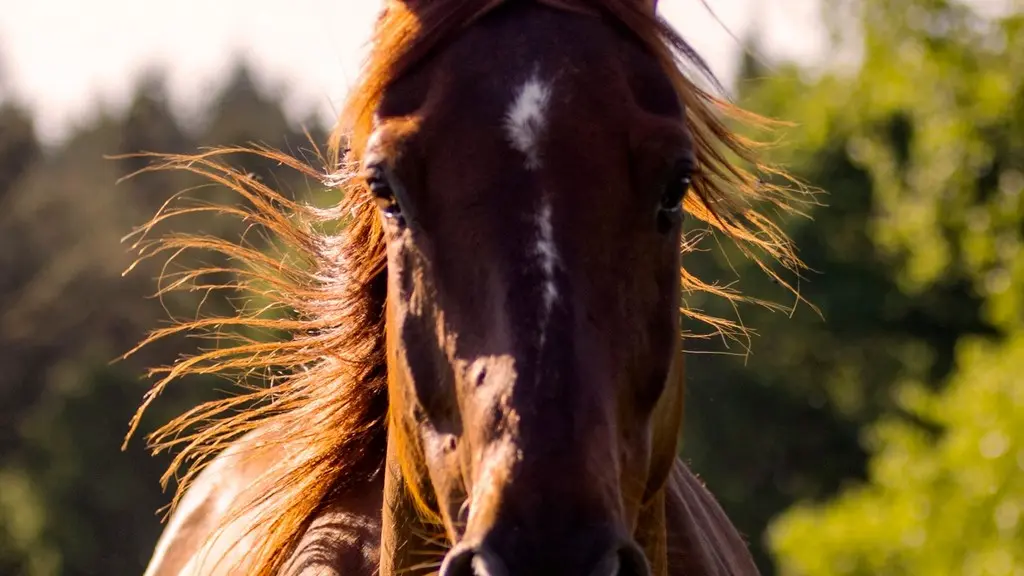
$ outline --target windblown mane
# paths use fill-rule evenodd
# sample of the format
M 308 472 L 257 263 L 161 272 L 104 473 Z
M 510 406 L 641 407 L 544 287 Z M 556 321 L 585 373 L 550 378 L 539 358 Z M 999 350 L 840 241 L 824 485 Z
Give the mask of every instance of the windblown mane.
M 159 293 L 185 288 L 239 290 L 271 302 L 270 306 L 232 316 L 185 321 L 155 332 L 129 353 L 171 334 L 197 332 L 233 342 L 152 371 L 160 377 L 133 418 L 128 436 L 132 436 L 144 411 L 170 382 L 189 374 L 224 374 L 240 382 L 238 395 L 200 405 L 160 428 L 148 439 L 156 451 L 174 448 L 179 452 L 162 480 L 166 483 L 182 468 L 175 504 L 204 464 L 234 439 L 259 427 L 266 441 L 285 446 L 289 455 L 269 470 L 251 496 L 234 504 L 233 517 L 257 511 L 252 529 L 261 531 L 253 574 L 273 575 L 288 558 L 313 515 L 334 493 L 379 471 L 384 457 L 387 410 L 384 319 L 386 260 L 383 231 L 365 185 L 354 176 L 371 129 L 373 112 L 386 87 L 441 44 L 499 2 L 492 0 L 436 0 L 410 3 L 390 2 L 378 21 L 362 79 L 350 94 L 338 126 L 319 168 L 268 147 L 220 148 L 193 155 L 144 154 L 155 162 L 139 172 L 178 170 L 194 173 L 239 194 L 248 206 L 178 204 L 177 196 L 134 234 L 140 260 L 164 253 L 172 259 L 185 250 L 218 251 L 235 262 L 235 283 L 211 285 L 209 278 L 226 271 L 222 268 L 200 268 L 166 276 L 171 280 Z M 727 118 L 765 127 L 769 122 L 713 96 L 684 74 L 686 68 L 715 81 L 707 66 L 669 25 L 651 16 L 638 0 L 556 0 L 561 7 L 596 13 L 629 29 L 662 64 L 686 108 L 688 122 L 695 141 L 699 171 L 685 205 L 687 212 L 730 238 L 778 282 L 792 289 L 770 266 L 773 261 L 796 273 L 802 266 L 785 234 L 755 208 L 760 203 L 793 212 L 804 199 L 804 190 L 775 184 L 768 179 L 792 183 L 783 172 L 758 160 L 759 143 L 740 137 L 724 124 Z M 288 199 L 255 178 L 230 167 L 227 161 L 235 154 L 254 154 L 279 162 L 305 176 L 345 190 L 338 206 L 324 211 Z M 240 218 L 266 231 L 284 251 L 279 254 L 208 236 L 175 234 L 152 240 L 145 237 L 157 224 L 177 215 L 207 211 Z M 735 301 L 746 299 L 740 294 L 682 272 L 683 290 L 708 292 Z M 684 308 L 683 313 L 734 337 L 744 330 L 739 324 Z M 290 337 L 270 342 L 255 341 L 241 333 L 242 329 L 285 331 Z M 269 309 L 290 311 L 288 317 L 267 314 Z M 253 387 L 253 376 L 264 380 Z

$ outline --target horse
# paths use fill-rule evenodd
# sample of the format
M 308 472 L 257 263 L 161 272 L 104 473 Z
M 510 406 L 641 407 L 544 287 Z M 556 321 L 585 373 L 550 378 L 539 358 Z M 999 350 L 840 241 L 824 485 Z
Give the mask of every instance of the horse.
M 220 251 L 234 261 L 237 281 L 212 283 L 205 280 L 228 269 L 202 266 L 180 272 L 160 293 L 177 288 L 242 290 L 271 303 L 227 317 L 198 318 L 155 331 L 139 347 L 173 334 L 197 331 L 218 336 L 218 345 L 162 368 L 131 424 L 130 438 L 142 413 L 170 382 L 190 374 L 227 374 L 242 383 L 237 394 L 196 406 L 149 437 L 155 450 L 178 449 L 164 483 L 183 470 L 168 521 L 145 575 L 284 574 L 495 576 L 560 574 L 594 576 L 757 575 L 748 546 L 709 491 L 678 456 L 685 400 L 683 325 L 701 320 L 724 332 L 742 327 L 686 307 L 685 294 L 700 290 L 737 301 L 744 296 L 690 274 L 681 264 L 696 238 L 683 230 L 687 217 L 730 239 L 779 283 L 793 289 L 772 264 L 798 273 L 802 264 L 781 228 L 760 212 L 762 205 L 796 211 L 802 189 L 760 157 L 760 144 L 728 127 L 729 119 L 769 128 L 771 123 L 716 96 L 712 71 L 647 0 L 387 0 L 375 24 L 367 60 L 326 149 L 313 146 L 325 169 L 264 146 L 218 148 L 192 155 L 155 154 L 147 170 L 181 170 L 198 174 L 242 196 L 240 205 L 168 205 L 136 232 L 140 259 L 198 249 Z M 255 152 L 341 192 L 338 203 L 323 209 L 288 198 L 254 176 L 231 168 L 230 157 Z M 149 239 L 150 231 L 168 218 L 203 211 L 235 216 L 275 238 L 270 249 L 201 235 L 175 234 Z M 267 340 L 251 333 L 271 330 L 288 336 Z M 244 330 L 225 346 L 227 331 Z

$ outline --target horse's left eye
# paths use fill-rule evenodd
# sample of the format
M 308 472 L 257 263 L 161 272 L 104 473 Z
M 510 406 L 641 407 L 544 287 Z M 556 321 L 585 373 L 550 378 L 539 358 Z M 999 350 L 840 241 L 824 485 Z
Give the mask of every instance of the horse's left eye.
M 683 212 L 682 203 L 692 184 L 691 176 L 693 167 L 687 162 L 681 162 L 673 168 L 663 190 L 657 212 L 658 227 L 660 232 L 666 233 L 682 220 Z
M 667 183 L 661 204 L 661 209 L 666 211 L 675 210 L 680 210 L 686 194 L 689 190 L 691 185 L 691 178 L 687 175 L 674 177 Z

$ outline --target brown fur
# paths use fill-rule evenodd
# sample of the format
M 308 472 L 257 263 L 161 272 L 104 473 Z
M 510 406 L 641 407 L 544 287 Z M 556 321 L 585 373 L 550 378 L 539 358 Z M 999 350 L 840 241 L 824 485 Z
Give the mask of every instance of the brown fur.
M 230 521 L 231 512 L 217 502 L 234 502 L 280 454 L 277 450 L 261 450 L 257 459 L 240 457 L 261 434 L 257 431 L 236 441 L 233 448 L 223 451 L 196 478 L 184 500 L 195 499 L 194 505 L 180 504 L 157 546 L 166 548 L 159 557 L 154 557 L 145 576 L 227 576 L 252 573 L 256 559 L 246 554 L 245 544 L 253 544 L 247 523 Z M 673 463 L 662 501 L 652 502 L 648 512 L 666 514 L 664 535 L 640 534 L 639 538 L 647 544 L 664 548 L 667 565 L 655 568 L 654 573 L 675 576 L 746 576 L 758 574 L 743 539 L 737 534 L 713 497 L 681 459 Z M 297 542 L 295 550 L 278 572 L 283 576 L 375 576 L 380 555 L 382 485 L 378 482 L 369 481 L 353 487 L 349 493 L 319 510 Z M 417 559 L 427 573 L 438 567 L 445 547 L 439 544 L 433 551 L 423 549 Z
M 254 457 L 267 463 L 253 489 L 240 490 L 229 511 L 219 518 L 225 525 L 253 515 L 249 526 L 258 536 L 247 553 L 251 574 L 274 575 L 284 567 L 325 507 L 353 489 L 363 489 L 375 482 L 384 460 L 388 409 L 384 317 L 386 265 L 383 231 L 367 190 L 348 171 L 361 157 L 371 130 L 372 116 L 388 84 L 425 59 L 439 45 L 499 3 L 493 0 L 391 1 L 378 22 L 369 59 L 358 87 L 351 93 L 329 151 L 321 156 L 325 172 L 269 148 L 218 149 L 191 156 L 155 155 L 157 162 L 147 170 L 182 170 L 196 173 L 240 194 L 252 207 L 169 205 L 137 233 L 142 258 L 194 249 L 221 251 L 240 264 L 236 286 L 205 286 L 205 277 L 221 270 L 199 269 L 172 275 L 164 291 L 197 285 L 209 289 L 240 288 L 266 298 L 290 315 L 271 318 L 264 310 L 184 323 L 156 332 L 139 347 L 170 334 L 194 331 L 232 336 L 238 327 L 284 330 L 291 339 L 263 343 L 236 337 L 236 346 L 210 350 L 154 372 L 161 376 L 131 424 L 133 432 L 143 411 L 168 383 L 187 374 L 225 374 L 242 380 L 250 375 L 266 378 L 268 386 L 247 389 L 237 396 L 199 406 L 158 430 L 150 439 L 157 449 L 179 449 L 165 482 L 181 467 L 187 470 L 175 496 L 178 501 L 209 459 L 243 435 L 259 429 L 264 442 L 250 446 Z M 801 265 L 785 235 L 756 208 L 764 202 L 789 211 L 798 209 L 802 191 L 766 182 L 761 177 L 786 176 L 757 158 L 758 145 L 727 128 L 723 115 L 755 126 L 767 122 L 714 97 L 682 73 L 684 66 L 711 75 L 678 35 L 635 0 L 557 0 L 561 7 L 592 13 L 623 25 L 660 61 L 684 104 L 700 170 L 684 206 L 688 213 L 728 237 L 784 285 L 769 264 L 774 261 L 795 272 Z M 251 152 L 277 161 L 309 177 L 343 185 L 346 191 L 338 207 L 323 211 L 288 200 L 262 183 L 227 166 L 228 157 Z M 273 235 L 288 254 L 266 254 L 250 246 L 202 236 L 174 235 L 150 241 L 144 237 L 155 225 L 178 214 L 205 210 L 241 217 Z M 666 498 L 677 500 L 676 510 L 697 500 L 708 512 L 704 522 L 728 523 L 692 480 L 673 478 Z M 681 271 L 684 289 L 705 291 L 738 302 L 743 296 Z M 734 336 L 742 334 L 742 326 L 685 309 L 682 313 Z M 344 222 L 345 230 L 335 235 L 322 233 L 322 226 Z M 691 525 L 687 541 L 702 541 Z M 707 536 L 716 546 L 729 536 Z M 676 525 L 693 521 L 675 517 Z

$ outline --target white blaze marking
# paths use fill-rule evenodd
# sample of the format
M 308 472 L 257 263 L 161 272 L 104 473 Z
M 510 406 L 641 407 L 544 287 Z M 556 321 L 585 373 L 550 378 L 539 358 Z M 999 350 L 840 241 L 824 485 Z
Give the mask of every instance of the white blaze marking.
M 551 221 L 551 206 L 547 198 L 543 198 L 540 211 L 537 216 L 537 223 L 539 235 L 535 248 L 543 276 L 542 285 L 543 305 L 541 323 L 541 344 L 543 345 L 545 339 L 548 320 L 554 304 L 558 298 L 558 292 L 554 276 L 556 266 L 559 258 L 553 238 L 553 229 Z
M 540 167 L 540 147 L 539 142 L 547 123 L 547 110 L 551 92 L 550 84 L 543 82 L 535 72 L 526 82 L 521 85 L 505 117 L 505 128 L 512 146 L 526 156 L 526 169 L 535 170 Z
M 505 130 L 512 147 L 526 157 L 525 168 L 532 172 L 541 168 L 541 141 L 547 128 L 549 103 L 552 91 L 551 84 L 541 79 L 538 72 L 534 72 L 519 88 L 505 116 Z M 538 234 L 534 249 L 542 275 L 542 306 L 540 317 L 540 343 L 544 345 L 550 314 L 559 296 L 554 276 L 559 259 L 553 237 L 551 205 L 547 198 L 542 197 L 539 211 L 535 218 Z

